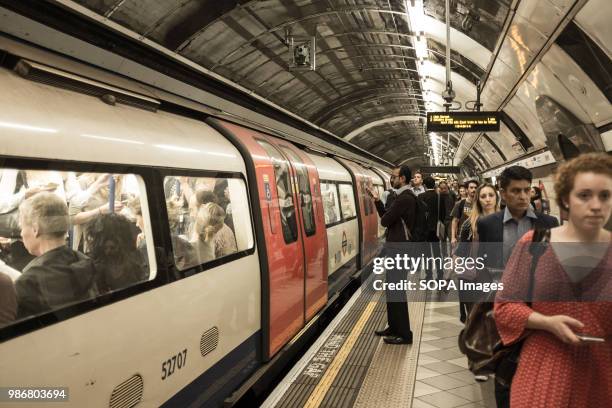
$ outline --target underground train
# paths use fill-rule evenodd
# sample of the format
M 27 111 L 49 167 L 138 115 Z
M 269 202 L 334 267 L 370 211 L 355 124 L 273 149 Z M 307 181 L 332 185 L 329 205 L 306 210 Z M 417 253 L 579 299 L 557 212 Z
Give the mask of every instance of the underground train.
M 138 226 L 143 274 L 105 290 L 88 288 L 87 296 L 62 298 L 0 327 L 0 385 L 37 391 L 37 387 L 64 387 L 61 397 L 72 406 L 127 407 L 140 402 L 145 406 L 217 406 L 256 370 L 294 342 L 306 325 L 377 255 L 383 233 L 375 207 L 364 190 L 373 187 L 381 192 L 388 187 L 386 171 L 323 152 L 313 150 L 222 117 L 192 117 L 129 102 L 130 91 L 121 93 L 128 103 L 115 103 L 91 95 L 98 82 L 45 64 L 3 53 L 5 64 L 0 70 L 0 165 L 2 201 L 35 187 L 64 199 L 71 219 L 80 221 L 68 231 L 67 247 L 87 253 L 96 217 L 112 206 L 125 221 Z M 191 245 L 189 231 L 197 228 L 199 213 L 189 212 L 189 200 L 197 200 L 197 191 L 214 192 L 231 223 L 223 226 L 232 240 L 229 251 L 217 252 L 216 242 L 212 256 L 185 248 Z M 22 272 L 17 264 L 2 260 L 0 270 L 10 275 L 17 286 Z M 3 236 L 3 247 L 16 240 Z

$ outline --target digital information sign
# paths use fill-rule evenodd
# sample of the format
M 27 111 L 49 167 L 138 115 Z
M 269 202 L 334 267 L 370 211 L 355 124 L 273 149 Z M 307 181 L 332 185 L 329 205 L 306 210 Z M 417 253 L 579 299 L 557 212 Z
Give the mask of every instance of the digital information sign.
M 460 172 L 460 168 L 455 166 L 424 166 L 419 168 L 419 171 L 423 173 L 430 174 L 434 173 L 453 174 L 459 174 Z
M 496 132 L 500 130 L 500 117 L 499 112 L 427 112 L 427 132 Z

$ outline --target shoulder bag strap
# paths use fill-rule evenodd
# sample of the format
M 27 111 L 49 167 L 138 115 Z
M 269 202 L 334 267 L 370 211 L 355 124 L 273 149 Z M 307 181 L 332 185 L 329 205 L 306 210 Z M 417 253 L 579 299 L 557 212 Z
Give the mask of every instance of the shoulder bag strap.
M 532 244 L 539 243 L 538 245 L 531 245 L 530 252 L 532 255 L 529 278 L 529 283 L 527 295 L 528 300 L 527 304 L 531 307 L 532 299 L 534 290 L 535 282 L 535 276 L 537 265 L 546 248 L 546 243 L 548 243 L 550 239 L 550 229 L 535 229 L 533 237 Z
M 410 241 L 412 237 L 409 229 L 406 224 L 405 220 L 404 219 L 404 214 L 403 212 L 401 216 L 400 214 L 400 219 L 403 227 L 406 239 L 406 241 Z M 416 201 L 416 196 L 411 190 L 407 190 L 415 199 Z M 415 206 L 418 205 L 415 200 Z

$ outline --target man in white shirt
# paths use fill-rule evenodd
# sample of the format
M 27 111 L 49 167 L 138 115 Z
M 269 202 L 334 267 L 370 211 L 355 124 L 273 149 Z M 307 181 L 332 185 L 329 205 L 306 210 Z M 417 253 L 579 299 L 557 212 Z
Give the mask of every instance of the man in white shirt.
M 413 193 L 417 196 L 418 196 L 426 191 L 424 186 L 423 185 L 423 177 L 421 173 L 417 171 L 412 179 L 412 187 L 411 189 Z

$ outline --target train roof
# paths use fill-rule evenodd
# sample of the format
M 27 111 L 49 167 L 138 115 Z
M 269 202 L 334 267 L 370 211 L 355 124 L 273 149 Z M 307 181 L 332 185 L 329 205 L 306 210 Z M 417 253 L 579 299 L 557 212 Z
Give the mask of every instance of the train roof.
M 0 154 L 10 156 L 144 165 L 174 168 L 197 169 L 238 172 L 245 173 L 245 165 L 237 149 L 218 132 L 203 122 L 162 111 L 153 112 L 121 104 L 112 106 L 95 97 L 23 79 L 14 72 L 0 68 L 0 105 L 4 107 L 0 112 Z
M 313 161 L 319 173 L 319 178 L 322 180 L 343 181 L 348 182 L 352 182 L 351 176 L 347 169 L 340 164 L 334 159 L 330 157 L 325 157 L 317 154 L 311 153 L 307 153 Z

